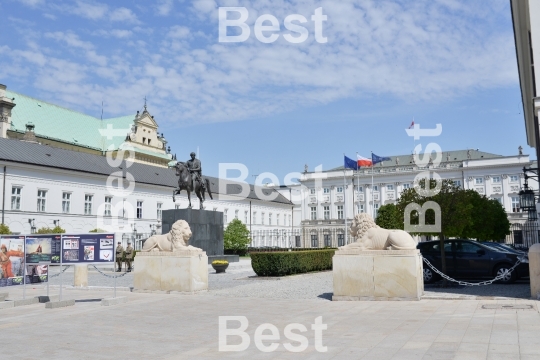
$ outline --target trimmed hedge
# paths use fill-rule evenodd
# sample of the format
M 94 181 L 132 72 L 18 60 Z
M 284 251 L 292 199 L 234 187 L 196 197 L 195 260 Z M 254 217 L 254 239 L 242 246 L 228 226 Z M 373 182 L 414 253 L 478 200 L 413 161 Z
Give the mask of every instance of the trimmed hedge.
M 250 252 L 252 267 L 255 273 L 259 276 L 280 276 L 304 273 L 315 271 L 332 270 L 332 258 L 336 250 L 334 249 L 324 249 L 322 250 L 296 251 L 266 252 Z

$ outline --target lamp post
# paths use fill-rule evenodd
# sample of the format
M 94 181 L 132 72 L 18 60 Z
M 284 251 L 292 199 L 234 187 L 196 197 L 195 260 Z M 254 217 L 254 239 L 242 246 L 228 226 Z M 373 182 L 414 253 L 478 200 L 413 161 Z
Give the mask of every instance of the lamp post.
M 28 221 L 31 227 L 31 234 L 34 234 L 36 229 L 35 224 L 35 219 L 28 219 Z
M 155 224 L 151 224 L 149 225 L 151 230 L 151 235 L 155 235 L 156 233 L 156 226 Z

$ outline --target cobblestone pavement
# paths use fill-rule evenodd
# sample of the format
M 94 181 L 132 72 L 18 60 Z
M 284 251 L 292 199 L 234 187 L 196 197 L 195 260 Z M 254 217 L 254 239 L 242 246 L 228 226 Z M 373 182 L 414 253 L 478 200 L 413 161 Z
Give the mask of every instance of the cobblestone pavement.
M 231 263 L 225 273 L 217 274 L 209 264 L 209 292 L 204 296 L 264 298 L 273 299 L 305 299 L 330 300 L 333 292 L 331 271 L 290 276 L 279 278 L 257 278 L 251 267 L 250 259 L 242 259 L 237 263 Z M 426 285 L 424 299 L 472 299 L 507 298 L 530 299 L 530 288 L 528 280 L 520 280 L 513 284 L 495 284 L 484 286 L 478 286 L 468 287 L 462 286 L 443 288 L 439 288 L 434 285 Z M 113 287 L 114 279 L 106 277 L 89 267 L 89 274 L 88 279 L 90 287 Z M 133 286 L 133 273 L 129 273 L 116 279 L 117 287 L 126 289 Z M 73 285 L 73 266 L 63 274 L 63 285 Z M 50 278 L 50 285 L 60 285 L 59 277 Z M 117 276 L 125 273 L 112 273 L 112 268 L 101 270 L 108 274 Z M 58 273 L 59 267 L 51 268 L 51 274 Z

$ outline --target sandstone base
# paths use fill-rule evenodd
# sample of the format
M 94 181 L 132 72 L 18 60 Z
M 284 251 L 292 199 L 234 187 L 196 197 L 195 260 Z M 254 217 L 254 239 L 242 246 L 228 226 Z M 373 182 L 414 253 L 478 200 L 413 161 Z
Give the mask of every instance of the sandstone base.
M 540 244 L 535 244 L 529 248 L 529 267 L 530 279 L 531 297 L 534 299 L 540 300 Z
M 184 250 L 186 251 L 166 252 L 155 251 L 147 252 L 138 252 L 134 262 L 135 267 L 134 274 L 134 291 L 165 291 L 192 292 L 204 290 L 208 290 L 208 259 L 205 251 Z
M 423 294 L 423 273 L 422 260 L 419 250 L 372 250 L 368 251 L 352 250 L 337 250 L 333 258 L 333 301 L 367 300 L 419 300 Z

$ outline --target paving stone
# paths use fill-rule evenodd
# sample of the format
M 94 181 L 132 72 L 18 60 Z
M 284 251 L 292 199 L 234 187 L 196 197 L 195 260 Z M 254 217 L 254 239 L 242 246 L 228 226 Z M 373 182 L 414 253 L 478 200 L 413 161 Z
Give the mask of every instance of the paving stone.
M 0 304 L 0 309 L 14 308 L 14 302 L 12 301 L 1 301 Z
M 31 305 L 39 303 L 39 299 L 34 297 L 34 298 L 21 299 L 17 300 L 13 300 L 14 306 L 15 307 L 22 306 Z
M 53 309 L 66 307 L 75 305 L 75 300 L 73 299 L 69 299 L 71 300 L 53 301 L 45 303 L 45 308 L 48 309 Z
M 127 297 L 118 297 L 114 298 L 108 298 L 102 299 L 101 304 L 103 306 L 111 306 L 120 304 L 125 303 L 128 301 Z

